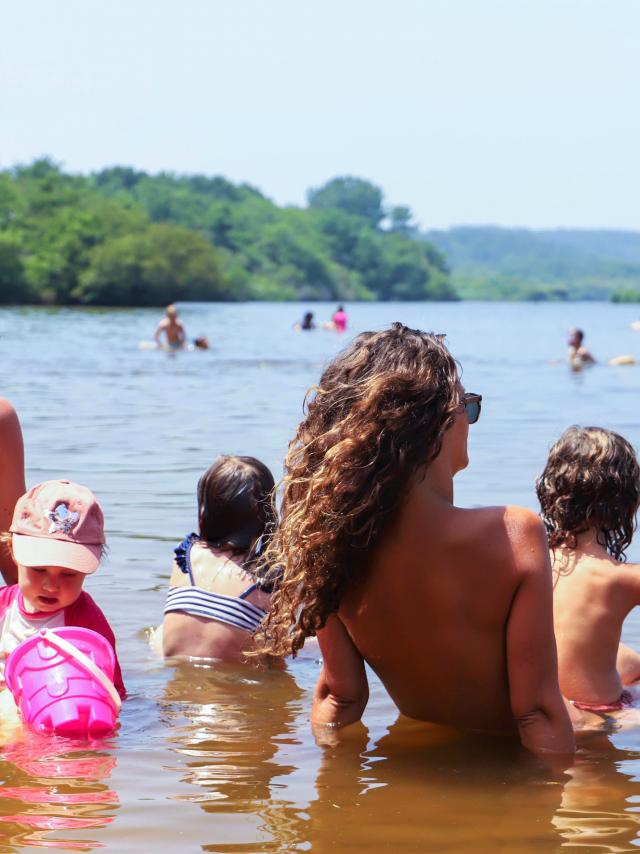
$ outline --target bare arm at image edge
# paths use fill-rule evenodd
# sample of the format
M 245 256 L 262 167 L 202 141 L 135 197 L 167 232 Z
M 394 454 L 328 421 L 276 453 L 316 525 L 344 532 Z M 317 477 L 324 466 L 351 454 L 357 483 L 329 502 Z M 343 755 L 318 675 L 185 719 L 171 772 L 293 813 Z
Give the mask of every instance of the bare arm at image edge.
M 0 532 L 7 532 L 10 526 L 16 501 L 26 491 L 24 473 L 24 452 L 22 435 L 18 417 L 13 407 L 7 400 L 0 398 Z M 2 544 L 0 551 L 0 570 L 7 585 L 17 582 L 17 569 L 7 545 Z
M 576 750 L 572 727 L 558 684 L 556 646 L 553 625 L 551 569 L 546 538 L 542 524 L 534 514 L 527 511 L 518 521 L 519 532 L 513 544 L 519 565 L 520 582 L 513 601 L 507 625 L 507 659 L 511 709 L 516 720 L 522 746 L 534 753 L 551 753 L 572 754 Z
M 324 627 L 317 635 L 323 659 L 323 665 L 316 686 L 313 699 L 312 718 L 314 724 L 342 727 L 360 720 L 368 701 L 369 691 L 364 662 L 338 615 L 331 615 Z

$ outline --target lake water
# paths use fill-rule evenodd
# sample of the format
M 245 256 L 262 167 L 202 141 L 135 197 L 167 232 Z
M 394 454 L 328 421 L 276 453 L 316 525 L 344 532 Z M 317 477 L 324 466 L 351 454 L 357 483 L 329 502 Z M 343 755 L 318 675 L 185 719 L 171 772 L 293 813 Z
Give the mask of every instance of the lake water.
M 24 432 L 28 485 L 57 476 L 85 482 L 99 495 L 105 511 L 111 555 L 87 586 L 114 626 L 128 691 L 117 734 L 105 742 L 87 744 L 31 735 L 0 749 L 0 844 L 7 853 L 35 847 L 81 850 L 192 852 L 366 851 L 419 852 L 551 852 L 568 848 L 594 853 L 636 850 L 640 818 L 640 731 L 610 729 L 581 739 L 578 759 L 568 774 L 551 774 L 510 744 L 480 739 L 402 719 L 375 678 L 363 724 L 347 728 L 329 746 L 316 745 L 309 728 L 310 697 L 319 666 L 312 656 L 293 661 L 285 672 L 166 666 L 151 653 L 144 630 L 160 622 L 174 544 L 195 527 L 195 488 L 198 477 L 220 452 L 251 454 L 263 459 L 278 477 L 286 445 L 300 417 L 303 396 L 324 365 L 356 332 L 397 321 L 447 334 L 451 349 L 463 365 L 466 389 L 484 394 L 481 422 L 470 429 L 470 468 L 458 477 L 456 501 L 466 506 L 510 502 L 536 508 L 533 484 L 551 442 L 571 423 L 594 424 L 617 429 L 640 447 L 640 367 L 595 368 L 573 375 L 562 362 L 567 329 L 575 324 L 587 330 L 586 343 L 598 358 L 640 351 L 640 335 L 630 329 L 635 307 L 604 304 L 363 304 L 347 306 L 352 326 L 345 337 L 328 332 L 293 333 L 291 327 L 307 307 L 326 320 L 334 305 L 185 305 L 181 313 L 190 337 L 207 334 L 212 350 L 170 355 L 137 347 L 151 337 L 160 313 L 152 310 L 93 311 L 13 309 L 0 310 L 0 392 L 17 406 Z M 640 625 L 633 615 L 624 631 L 627 642 L 640 643 Z M 629 556 L 640 561 L 637 543 Z

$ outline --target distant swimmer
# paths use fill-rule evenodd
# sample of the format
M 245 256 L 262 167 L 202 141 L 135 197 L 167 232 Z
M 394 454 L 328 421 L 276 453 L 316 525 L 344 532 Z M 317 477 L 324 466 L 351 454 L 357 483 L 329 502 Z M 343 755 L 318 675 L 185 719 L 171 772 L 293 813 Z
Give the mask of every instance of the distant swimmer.
M 182 349 L 190 351 L 202 351 L 210 349 L 210 346 L 208 340 L 205 336 L 199 336 L 192 341 L 186 344 Z M 138 344 L 138 348 L 142 350 L 166 350 L 168 346 L 155 340 L 151 341 L 142 340 Z M 171 351 L 179 348 L 169 348 Z
M 572 370 L 578 371 L 587 365 L 594 364 L 596 360 L 590 352 L 583 346 L 584 332 L 580 329 L 574 328 L 570 330 L 568 341 L 569 349 L 567 355 L 567 359 Z
M 294 324 L 293 328 L 296 331 L 307 331 L 315 329 L 316 325 L 314 321 L 314 313 L 309 311 L 305 313 L 301 322 Z
M 347 315 L 342 305 L 339 305 L 336 311 L 331 318 L 333 326 L 336 332 L 342 333 L 346 331 L 347 327 Z
M 579 329 L 575 328 L 570 330 L 568 342 L 569 346 L 567 357 L 570 367 L 574 371 L 580 371 L 584 366 L 595 364 L 596 361 L 592 354 L 583 346 L 584 332 Z M 628 354 L 624 354 L 606 360 L 609 366 L 617 366 L 636 365 L 638 362 L 634 356 Z
M 182 323 L 178 318 L 178 313 L 176 305 L 172 304 L 165 309 L 165 318 L 159 322 L 154 335 L 154 339 L 158 347 L 174 351 L 179 350 L 184 348 L 186 343 L 186 335 L 184 327 Z

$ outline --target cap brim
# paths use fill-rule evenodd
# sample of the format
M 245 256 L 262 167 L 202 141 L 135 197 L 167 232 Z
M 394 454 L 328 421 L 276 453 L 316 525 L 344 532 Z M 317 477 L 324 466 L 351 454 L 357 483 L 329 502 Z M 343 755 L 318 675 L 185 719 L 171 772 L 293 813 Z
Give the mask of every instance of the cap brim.
M 13 533 L 12 548 L 16 562 L 25 566 L 61 566 L 87 574 L 95 572 L 99 565 L 102 549 L 101 545 L 80 544 L 51 538 L 29 536 Z

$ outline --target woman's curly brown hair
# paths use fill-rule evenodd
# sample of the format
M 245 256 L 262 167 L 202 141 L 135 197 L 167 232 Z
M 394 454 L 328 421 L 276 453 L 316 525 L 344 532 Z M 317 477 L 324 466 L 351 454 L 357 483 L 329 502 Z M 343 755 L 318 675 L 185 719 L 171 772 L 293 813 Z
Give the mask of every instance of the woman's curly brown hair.
M 596 529 L 598 542 L 617 560 L 626 560 L 625 551 L 631 543 L 640 499 L 640 469 L 635 451 L 629 442 L 617 433 L 602 428 L 574 426 L 566 430 L 550 451 L 546 467 L 536 483 L 536 489 L 541 508 L 541 514 L 548 533 L 549 543 L 552 548 L 563 546 L 576 549 L 578 535 L 591 529 Z
M 283 575 L 272 600 L 269 615 L 257 635 L 258 653 L 274 655 L 295 654 L 306 638 L 322 628 L 330 614 L 337 611 L 346 588 L 364 578 L 370 554 L 408 491 L 408 481 L 438 455 L 444 435 L 460 405 L 460 386 L 457 364 L 443 342 L 444 336 L 429 334 L 395 323 L 388 331 L 363 333 L 325 369 L 318 386 L 309 390 L 306 400 L 306 414 L 289 446 L 285 462 L 281 522 L 263 558 L 267 565 L 281 568 Z

